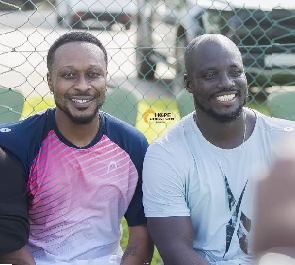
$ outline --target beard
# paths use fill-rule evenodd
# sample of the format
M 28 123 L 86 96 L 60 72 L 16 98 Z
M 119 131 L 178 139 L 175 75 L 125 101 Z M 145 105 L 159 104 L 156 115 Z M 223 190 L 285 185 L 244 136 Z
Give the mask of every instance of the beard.
M 97 116 L 100 108 L 101 108 L 105 100 L 105 98 L 100 102 L 98 102 L 98 103 L 92 111 L 92 112 L 87 115 L 83 114 L 83 109 L 81 109 L 81 114 L 73 114 L 70 110 L 65 104 L 61 104 L 58 99 L 59 98 L 55 98 L 55 103 L 56 107 L 60 109 L 72 122 L 79 125 L 83 125 L 91 123 Z
M 194 98 L 194 104 L 202 111 L 212 118 L 218 122 L 223 123 L 229 123 L 237 119 L 242 113 L 243 108 L 247 102 L 248 100 L 248 93 L 247 93 L 244 101 L 238 107 L 238 108 L 230 113 L 225 114 L 221 114 L 215 111 L 211 108 L 207 108 L 196 98 Z

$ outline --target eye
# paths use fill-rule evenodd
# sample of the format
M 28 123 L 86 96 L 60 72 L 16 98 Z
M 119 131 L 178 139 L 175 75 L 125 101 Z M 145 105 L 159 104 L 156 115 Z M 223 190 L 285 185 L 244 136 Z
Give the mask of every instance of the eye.
M 242 75 L 243 73 L 243 71 L 241 69 L 237 68 L 233 69 L 229 72 L 230 75 L 234 77 L 238 77 Z
M 210 72 L 206 72 L 203 76 L 203 78 L 208 80 L 213 79 L 217 77 L 217 73 L 213 71 L 208 71 Z
M 89 71 L 87 75 L 91 78 L 96 78 L 102 75 L 101 74 L 99 71 L 90 71 L 90 73 Z
M 73 72 L 64 72 L 63 74 L 62 72 L 62 77 L 67 78 L 69 79 L 77 77 L 75 76 L 77 75 Z

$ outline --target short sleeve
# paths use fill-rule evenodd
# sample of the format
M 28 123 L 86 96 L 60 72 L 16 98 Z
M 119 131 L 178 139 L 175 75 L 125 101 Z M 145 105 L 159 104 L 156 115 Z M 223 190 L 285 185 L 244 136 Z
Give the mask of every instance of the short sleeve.
M 141 174 L 140 174 L 136 189 L 132 199 L 126 212 L 125 215 L 124 215 L 128 225 L 129 226 L 145 225 L 147 221 L 144 212 L 142 200 L 143 196 L 142 189 L 142 178 Z
M 138 144 L 138 147 L 135 152 L 132 153 L 131 158 L 136 168 L 138 175 L 138 179 L 136 188 L 131 201 L 125 214 L 125 218 L 129 226 L 146 225 L 147 221 L 144 212 L 143 203 L 142 180 L 142 175 L 143 161 L 147 150 L 148 144 L 146 138 L 143 136 L 139 137 L 140 141 Z
M 181 216 L 190 216 L 190 211 L 187 205 L 185 187 L 185 177 L 179 164 L 178 157 L 170 152 L 163 146 L 159 144 L 153 144 L 148 149 L 143 166 L 143 199 L 144 209 L 146 217 L 158 217 Z

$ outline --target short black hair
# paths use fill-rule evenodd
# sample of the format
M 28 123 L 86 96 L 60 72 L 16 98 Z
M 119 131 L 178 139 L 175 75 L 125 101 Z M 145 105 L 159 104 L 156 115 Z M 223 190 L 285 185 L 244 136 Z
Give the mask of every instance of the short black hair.
M 106 50 L 103 44 L 93 35 L 87 32 L 82 32 L 72 31 L 67 33 L 66 33 L 61 36 L 53 43 L 48 52 L 47 57 L 47 67 L 49 72 L 51 72 L 53 63 L 54 63 L 54 55 L 57 49 L 61 46 L 67 43 L 74 42 L 82 42 L 91 43 L 96 45 L 102 50 L 104 55 L 104 59 L 106 63 L 106 68 L 108 64 L 108 58 Z

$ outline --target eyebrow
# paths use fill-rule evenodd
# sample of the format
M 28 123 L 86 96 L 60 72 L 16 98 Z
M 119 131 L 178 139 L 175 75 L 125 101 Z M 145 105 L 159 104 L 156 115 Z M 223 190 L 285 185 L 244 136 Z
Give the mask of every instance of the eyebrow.
M 72 65 L 65 65 L 61 67 L 61 69 L 66 68 L 71 68 L 72 69 L 76 66 Z M 103 66 L 99 65 L 89 65 L 89 68 L 103 68 Z
M 206 71 L 215 70 L 219 68 L 217 67 L 209 66 L 208 68 L 204 68 L 202 69 L 201 67 L 200 71 Z M 239 68 L 243 68 L 243 66 L 238 64 L 232 64 L 227 68 L 235 68 L 235 67 Z

